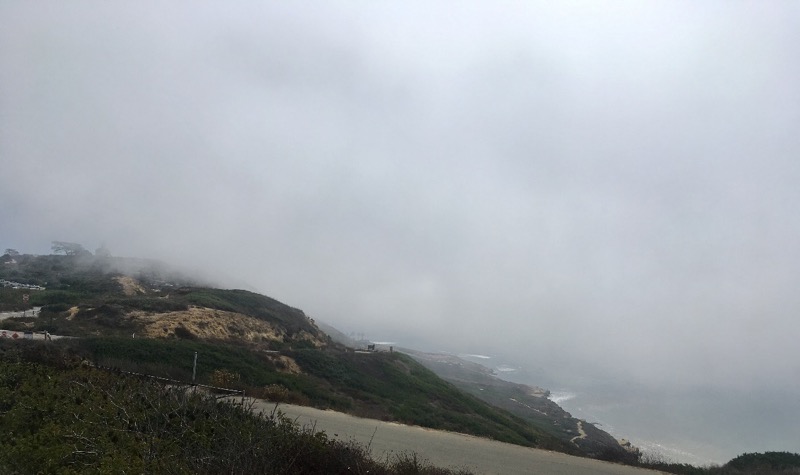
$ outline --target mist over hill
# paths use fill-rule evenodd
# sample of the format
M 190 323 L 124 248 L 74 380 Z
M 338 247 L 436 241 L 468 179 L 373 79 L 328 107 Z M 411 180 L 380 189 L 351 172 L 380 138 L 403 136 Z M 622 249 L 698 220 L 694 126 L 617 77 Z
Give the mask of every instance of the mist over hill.
M 2 258 L 1 278 L 13 286 L 0 290 L 0 305 L 14 310 L 36 308 L 36 313 L 1 314 L 6 331 L 2 335 L 38 332 L 47 340 L 68 337 L 63 344 L 83 353 L 98 367 L 115 367 L 177 381 L 187 379 L 186 370 L 192 350 L 203 355 L 206 368 L 199 376 L 216 387 L 239 387 L 249 395 L 346 411 L 358 415 L 474 434 L 512 443 L 613 460 L 636 459 L 608 435 L 570 417 L 539 393 L 532 397 L 549 404 L 549 417 L 530 420 L 462 393 L 402 353 L 371 347 L 368 352 L 337 344 L 303 311 L 264 295 L 242 290 L 207 287 L 158 261 L 112 257 L 108 251 L 93 254 L 77 244 L 57 242 L 52 247 L 64 255 L 28 255 L 10 249 Z M 333 328 L 323 325 L 339 340 L 348 338 Z M 8 278 L 38 284 L 30 288 Z

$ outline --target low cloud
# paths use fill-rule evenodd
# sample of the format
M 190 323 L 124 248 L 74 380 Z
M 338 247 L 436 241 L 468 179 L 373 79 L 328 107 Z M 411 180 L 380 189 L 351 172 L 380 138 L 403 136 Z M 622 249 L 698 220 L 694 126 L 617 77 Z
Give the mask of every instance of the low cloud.
M 52 240 L 77 241 L 89 248 L 105 243 L 114 254 L 158 258 L 214 273 L 230 285 L 245 283 L 337 326 L 381 339 L 460 352 L 506 352 L 520 361 L 611 374 L 652 384 L 712 384 L 723 388 L 763 384 L 797 387 L 800 356 L 790 338 L 798 334 L 796 281 L 800 165 L 796 127 L 800 114 L 797 6 L 780 1 L 758 11 L 726 2 L 619 5 L 607 8 L 482 3 L 334 6 L 174 3 L 148 9 L 120 2 L 39 5 L 11 1 L 0 7 L 0 220 L 2 245 L 45 254 Z

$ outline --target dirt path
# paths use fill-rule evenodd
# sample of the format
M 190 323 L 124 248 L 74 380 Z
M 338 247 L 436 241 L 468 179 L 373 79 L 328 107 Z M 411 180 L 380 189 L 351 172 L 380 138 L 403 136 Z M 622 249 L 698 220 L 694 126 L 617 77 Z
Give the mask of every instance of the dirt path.
M 22 311 L 10 312 L 0 312 L 0 320 L 11 318 L 20 318 L 31 317 L 35 318 L 39 316 L 40 311 L 42 307 L 32 307 L 34 308 Z
M 343 413 L 282 404 L 278 409 L 302 425 L 324 431 L 332 438 L 346 441 L 353 439 L 370 447 L 374 458 L 380 460 L 405 452 L 414 452 L 431 463 L 443 467 L 467 468 L 477 474 L 521 474 L 586 475 L 594 474 L 619 475 L 654 474 L 658 472 L 567 455 L 560 453 L 522 447 L 467 435 L 354 417 Z M 255 409 L 271 412 L 276 405 L 265 401 L 255 400 Z
M 576 444 L 576 440 L 583 439 L 587 437 L 587 434 L 583 428 L 583 422 L 578 420 L 577 425 L 577 429 L 579 433 L 579 435 L 574 437 L 570 440 L 571 443 Z

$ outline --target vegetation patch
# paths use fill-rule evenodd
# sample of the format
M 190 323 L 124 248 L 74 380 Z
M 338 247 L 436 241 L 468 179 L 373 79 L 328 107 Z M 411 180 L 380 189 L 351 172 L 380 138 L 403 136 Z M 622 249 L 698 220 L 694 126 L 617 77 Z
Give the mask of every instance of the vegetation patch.
M 402 456 L 381 463 L 372 459 L 367 448 L 355 443 L 332 440 L 324 433 L 301 428 L 278 412 L 256 415 L 247 404 L 218 400 L 207 394 L 175 387 L 166 387 L 148 380 L 110 373 L 82 365 L 66 349 L 30 342 L 1 342 L 0 347 L 0 427 L 7 436 L 0 439 L 0 473 L 155 473 L 200 474 L 235 473 L 262 474 L 442 474 L 457 473 L 416 462 L 416 457 Z

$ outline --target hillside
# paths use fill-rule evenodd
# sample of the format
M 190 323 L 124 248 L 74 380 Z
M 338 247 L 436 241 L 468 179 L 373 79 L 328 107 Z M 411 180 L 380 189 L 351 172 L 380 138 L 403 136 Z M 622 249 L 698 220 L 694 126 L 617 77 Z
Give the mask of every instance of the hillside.
M 71 337 L 50 341 L 0 340 L 3 403 L 0 424 L 5 432 L 27 430 L 1 442 L 0 470 L 14 472 L 19 457 L 42 461 L 26 472 L 52 471 L 61 465 L 65 474 L 78 464 L 107 468 L 131 463 L 130 454 L 156 448 L 153 432 L 127 429 L 129 453 L 116 450 L 119 440 L 109 417 L 93 423 L 106 424 L 108 433 L 88 433 L 77 418 L 59 418 L 63 414 L 77 414 L 92 406 L 97 416 L 125 407 L 144 417 L 135 400 L 150 404 L 158 394 L 166 394 L 165 418 L 228 414 L 243 425 L 224 426 L 234 445 L 247 442 L 237 438 L 277 432 L 289 438 L 277 454 L 276 463 L 288 462 L 280 456 L 314 447 L 311 462 L 331 466 L 350 461 L 373 473 L 448 473 L 432 467 L 421 470 L 416 459 L 397 459 L 395 464 L 373 465 L 362 447 L 341 445 L 273 419 L 263 426 L 239 410 L 212 405 L 213 399 L 184 400 L 179 392 L 165 393 L 144 380 L 125 375 L 131 372 L 243 391 L 249 396 L 337 410 L 366 417 L 477 435 L 505 442 L 630 463 L 669 472 L 690 474 L 797 473 L 797 453 L 744 454 L 723 467 L 698 468 L 689 465 L 642 461 L 592 424 L 574 418 L 546 397 L 546 390 L 499 380 L 487 368 L 452 357 L 415 352 L 363 352 L 336 342 L 302 311 L 271 298 L 248 291 L 211 288 L 156 261 L 95 256 L 85 251 L 66 255 L 0 255 L 0 327 L 21 334 L 34 332 Z M 194 457 L 199 449 L 213 447 L 217 455 L 184 461 L 191 465 L 175 465 L 175 473 L 216 473 L 215 464 L 226 463 L 226 444 L 213 442 L 220 433 L 181 419 L 180 430 L 200 437 L 182 449 L 170 427 L 160 425 L 157 444 L 163 444 L 169 460 L 153 456 L 142 469 L 153 472 L 177 457 Z M 89 451 L 63 442 L 79 430 L 91 436 L 79 440 L 94 444 Z M 67 455 L 59 462 L 43 457 L 41 450 L 57 449 Z M 254 447 L 243 463 L 255 463 L 263 454 Z M 314 468 L 299 469 L 291 459 L 289 473 L 317 473 Z M 104 395 L 120 400 L 110 407 L 95 398 Z M 101 390 L 79 393 L 89 382 Z M 153 419 L 131 420 L 132 424 L 153 424 Z M 182 408 L 178 413 L 166 406 L 175 403 Z
M 43 290 L 0 288 L 0 305 L 6 311 L 42 306 L 38 317 L 12 318 L 3 321 L 3 328 L 78 337 L 53 343 L 76 351 L 94 364 L 187 381 L 191 380 L 194 352 L 198 353 L 197 382 L 242 389 L 254 396 L 341 410 L 357 415 L 478 435 L 518 444 L 581 453 L 578 447 L 528 424 L 525 420 L 458 390 L 405 354 L 384 352 L 359 353 L 333 342 L 304 312 L 265 296 L 246 291 L 200 287 L 189 278 L 168 271 L 166 267 L 145 261 L 81 255 L 17 256 L 1 265 L 0 278 L 8 281 L 43 286 Z M 22 299 L 23 293 L 30 295 L 27 304 Z
M 141 377 L 113 373 L 90 367 L 67 348 L 43 342 L 0 340 L 0 430 L 8 436 L 0 438 L 0 474 L 48 473 L 71 474 L 91 473 L 250 474 L 417 474 L 446 475 L 452 473 L 467 474 L 431 466 L 411 454 L 399 454 L 380 460 L 373 459 L 368 447 L 351 441 L 339 441 L 308 428 L 303 428 L 279 412 L 257 413 L 251 399 L 221 400 L 203 391 L 193 391 Z

